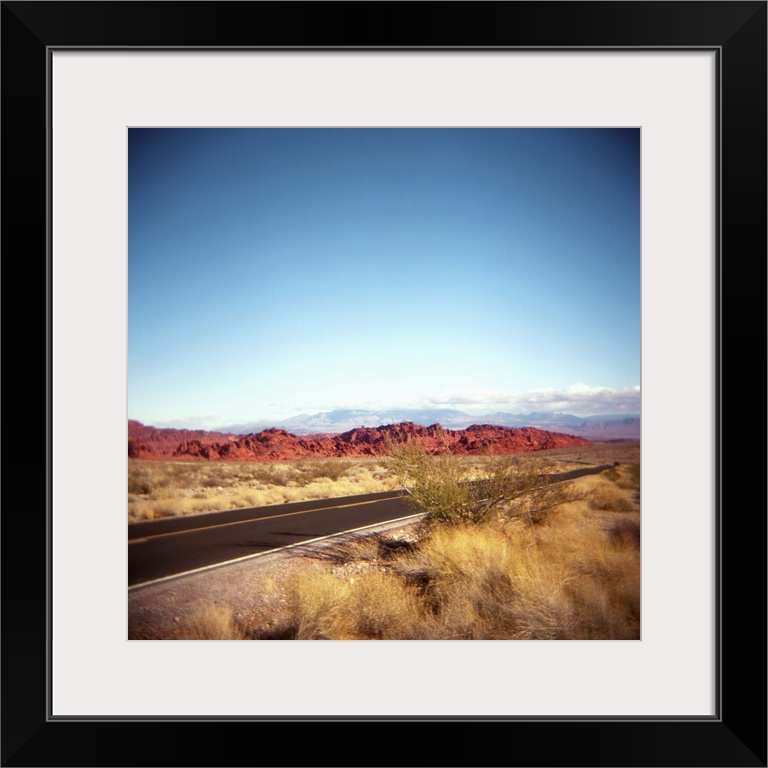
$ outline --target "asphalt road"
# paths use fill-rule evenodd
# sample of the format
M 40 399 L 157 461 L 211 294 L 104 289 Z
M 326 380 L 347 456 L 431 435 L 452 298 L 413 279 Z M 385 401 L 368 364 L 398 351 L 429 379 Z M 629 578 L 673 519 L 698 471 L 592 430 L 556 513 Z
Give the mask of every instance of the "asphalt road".
M 315 502 L 304 502 L 200 515 L 193 518 L 173 518 L 129 525 L 128 578 L 130 587 L 171 576 L 334 534 L 410 516 L 415 512 L 399 494 L 390 493 Z
M 128 584 L 133 587 L 153 581 L 331 535 L 404 518 L 416 514 L 397 491 L 367 495 L 225 511 L 187 517 L 170 518 L 131 524 L 128 530 Z M 611 467 L 605 465 L 546 476 L 550 482 L 560 482 L 600 472 Z
M 566 472 L 544 476 L 552 483 L 569 481 L 592 474 L 597 474 L 607 469 L 611 469 L 614 465 L 602 465 L 598 466 L 592 466 L 587 468 L 571 470 Z

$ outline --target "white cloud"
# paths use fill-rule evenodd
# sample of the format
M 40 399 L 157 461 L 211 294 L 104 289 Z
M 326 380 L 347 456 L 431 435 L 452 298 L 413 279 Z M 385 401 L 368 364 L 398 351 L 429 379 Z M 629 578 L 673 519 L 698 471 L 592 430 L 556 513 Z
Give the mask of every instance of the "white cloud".
M 159 421 L 150 425 L 159 428 L 171 428 L 197 430 L 214 430 L 221 426 L 223 422 L 223 417 L 214 415 L 210 415 L 201 417 L 195 416 L 190 416 L 164 421 Z
M 474 411 L 481 407 L 486 411 L 501 410 L 523 413 L 538 411 L 554 413 L 566 413 L 582 416 L 605 414 L 640 413 L 641 398 L 639 385 L 622 388 L 591 386 L 578 383 L 561 389 L 547 389 L 535 390 L 522 393 L 501 393 L 479 388 L 475 389 L 462 389 L 445 391 L 429 399 L 432 405 L 447 407 L 462 407 L 471 406 Z
M 433 405 L 449 406 L 470 405 L 476 404 L 481 405 L 503 401 L 505 396 L 484 388 L 461 388 L 463 389 L 446 390 L 434 397 L 429 398 L 429 403 Z

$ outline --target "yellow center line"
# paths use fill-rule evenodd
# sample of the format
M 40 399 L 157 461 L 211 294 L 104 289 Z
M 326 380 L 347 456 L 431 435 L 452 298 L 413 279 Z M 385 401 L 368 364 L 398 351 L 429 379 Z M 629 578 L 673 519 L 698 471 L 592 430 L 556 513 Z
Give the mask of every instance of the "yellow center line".
M 246 523 L 261 521 L 296 515 L 300 515 L 315 512 L 376 503 L 382 501 L 387 501 L 390 499 L 377 499 L 365 502 L 359 502 L 307 510 L 292 512 L 288 512 L 280 514 L 246 520 L 241 520 L 207 526 L 172 532 L 155 534 L 140 538 L 129 539 L 128 543 L 132 544 L 145 542 L 151 539 L 188 533 L 194 533 L 200 531 Z

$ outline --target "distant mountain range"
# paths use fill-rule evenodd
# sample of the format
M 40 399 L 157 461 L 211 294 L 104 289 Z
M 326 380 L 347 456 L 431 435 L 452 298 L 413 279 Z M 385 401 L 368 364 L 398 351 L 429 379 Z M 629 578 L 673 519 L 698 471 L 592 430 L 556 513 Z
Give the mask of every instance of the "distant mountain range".
M 531 427 L 586 437 L 591 440 L 640 439 L 640 415 L 599 415 L 582 417 L 569 414 L 536 412 L 526 414 L 499 412 L 477 416 L 453 409 L 393 409 L 383 410 L 337 409 L 331 411 L 301 415 L 278 421 L 258 421 L 219 427 L 216 432 L 245 435 L 271 428 L 284 429 L 296 435 L 326 433 L 339 433 L 362 427 L 375 427 L 407 421 L 425 425 L 439 424 L 450 429 L 464 429 L 475 424 L 484 424 L 509 427 Z

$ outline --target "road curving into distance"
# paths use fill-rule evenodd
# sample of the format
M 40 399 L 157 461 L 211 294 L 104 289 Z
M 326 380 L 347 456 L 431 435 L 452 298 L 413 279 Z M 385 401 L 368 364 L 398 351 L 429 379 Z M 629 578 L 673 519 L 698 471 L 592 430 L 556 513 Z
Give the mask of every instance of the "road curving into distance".
M 345 532 L 414 516 L 414 510 L 408 503 L 404 493 L 396 491 L 356 496 L 223 511 L 191 516 L 167 518 L 128 524 L 128 587 L 135 588 L 161 580 Z M 546 476 L 550 482 L 561 482 L 610 469 L 610 464 Z

